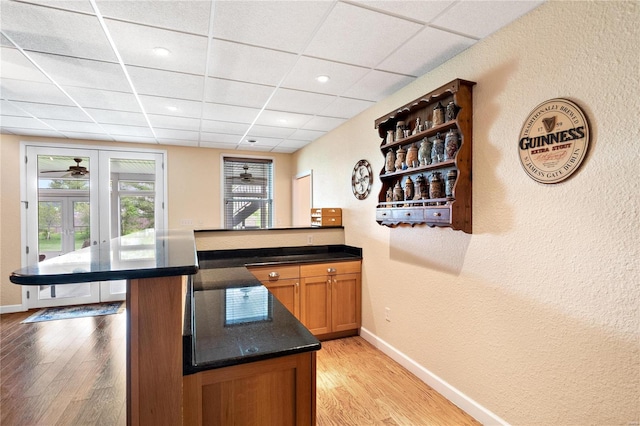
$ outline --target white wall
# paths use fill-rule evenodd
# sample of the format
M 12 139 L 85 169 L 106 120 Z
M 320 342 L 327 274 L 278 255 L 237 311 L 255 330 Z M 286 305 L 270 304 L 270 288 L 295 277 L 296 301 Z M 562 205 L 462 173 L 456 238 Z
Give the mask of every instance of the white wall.
M 640 420 L 640 284 L 638 248 L 640 244 L 639 131 L 639 2 L 575 2 L 551 1 L 493 35 L 294 155 L 296 172 L 314 169 L 314 204 L 343 206 L 346 244 L 363 247 L 363 327 L 510 424 L 529 425 L 625 424 Z M 357 160 L 369 159 L 376 174 L 384 165 L 373 120 L 455 78 L 474 81 L 473 235 L 425 226 L 390 229 L 375 223 L 375 205 L 381 185 L 376 178 L 372 196 L 359 202 L 351 194 L 350 173 Z M 525 174 L 519 162 L 517 147 L 519 131 L 529 112 L 539 103 L 555 97 L 569 98 L 583 107 L 591 123 L 592 135 L 590 150 L 580 170 L 568 180 L 556 185 L 537 184 Z M 391 323 L 384 320 L 385 306 L 391 308 Z

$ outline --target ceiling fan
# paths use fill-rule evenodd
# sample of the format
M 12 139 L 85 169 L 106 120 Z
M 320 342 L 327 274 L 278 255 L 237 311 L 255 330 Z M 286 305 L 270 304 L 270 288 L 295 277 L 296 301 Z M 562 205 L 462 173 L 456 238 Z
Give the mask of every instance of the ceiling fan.
M 76 177 L 80 177 L 85 176 L 89 174 L 89 170 L 85 167 L 80 165 L 83 159 L 79 158 L 72 159 L 76 162 L 75 166 L 71 166 L 66 170 L 55 170 L 43 171 L 40 173 L 56 173 L 67 172 L 63 177 L 69 177 L 67 176 Z

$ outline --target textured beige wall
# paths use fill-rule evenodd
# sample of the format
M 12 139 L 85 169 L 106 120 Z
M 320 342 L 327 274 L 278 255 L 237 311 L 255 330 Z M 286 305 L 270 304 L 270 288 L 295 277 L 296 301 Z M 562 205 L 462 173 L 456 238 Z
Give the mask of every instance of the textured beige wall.
M 294 155 L 297 172 L 314 169 L 314 204 L 343 206 L 346 243 L 363 247 L 363 326 L 509 423 L 521 425 L 627 424 L 640 421 L 640 302 L 639 247 L 640 243 L 639 130 L 639 2 L 575 2 L 551 1 L 461 54 Z M 477 81 L 474 91 L 473 235 L 442 229 L 424 227 L 387 229 L 375 223 L 375 204 L 381 185 L 376 178 L 372 196 L 359 202 L 350 193 L 350 173 L 356 161 L 368 158 L 377 174 L 383 165 L 374 119 L 457 77 Z M 537 184 L 522 171 L 517 152 L 518 134 L 525 118 L 536 105 L 555 96 L 569 98 L 583 107 L 593 127 L 590 151 L 580 170 L 565 182 L 554 185 Z M 384 320 L 385 306 L 391 308 L 391 323 Z
M 20 244 L 20 141 L 51 143 L 58 144 L 62 147 L 72 147 L 76 145 L 89 145 L 145 149 L 159 149 L 167 151 L 168 213 L 168 227 L 174 229 L 180 228 L 203 229 L 221 228 L 220 185 L 220 159 L 222 154 L 263 156 L 275 159 L 275 178 L 274 193 L 277 199 L 274 203 L 275 220 L 278 226 L 291 226 L 291 209 L 292 163 L 290 154 L 279 154 L 233 151 L 223 151 L 214 149 L 156 145 L 87 141 L 56 140 L 49 138 L 21 137 L 9 135 L 0 135 L 0 149 L 1 157 L 0 182 L 2 206 L 0 213 L 0 228 L 2 232 L 0 243 L 0 306 L 21 305 L 21 287 L 11 284 L 8 278 L 11 272 L 21 267 Z M 192 225 L 182 226 L 183 220 L 191 221 Z

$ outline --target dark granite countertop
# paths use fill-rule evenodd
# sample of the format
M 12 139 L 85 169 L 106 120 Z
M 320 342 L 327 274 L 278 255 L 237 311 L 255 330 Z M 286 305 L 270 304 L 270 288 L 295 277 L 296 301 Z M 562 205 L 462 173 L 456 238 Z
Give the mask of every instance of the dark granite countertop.
M 201 371 L 300 353 L 320 350 L 321 343 L 244 267 L 203 270 L 201 285 L 206 289 L 193 291 L 192 304 L 192 336 L 185 336 L 185 344 L 189 345 L 189 353 L 185 350 L 184 375 L 193 374 Z
M 22 285 L 41 285 L 79 283 L 86 282 L 185 275 L 195 274 L 198 269 L 198 263 L 193 232 L 184 230 L 148 230 L 113 239 L 107 242 L 71 252 L 23 268 L 10 274 L 10 282 Z
M 301 263 L 313 263 L 331 261 L 345 261 L 362 259 L 362 248 L 344 245 L 323 245 L 321 246 L 305 246 L 250 249 L 226 250 L 198 251 L 200 269 L 266 265 Z

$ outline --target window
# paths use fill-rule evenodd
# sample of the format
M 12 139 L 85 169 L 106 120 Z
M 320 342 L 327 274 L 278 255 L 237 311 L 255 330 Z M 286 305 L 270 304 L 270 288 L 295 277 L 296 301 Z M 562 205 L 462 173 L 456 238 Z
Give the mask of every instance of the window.
M 228 157 L 223 157 L 224 188 L 224 225 L 226 229 L 267 228 L 272 227 L 273 193 L 272 187 L 273 175 L 273 160 L 263 159 Z

